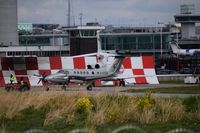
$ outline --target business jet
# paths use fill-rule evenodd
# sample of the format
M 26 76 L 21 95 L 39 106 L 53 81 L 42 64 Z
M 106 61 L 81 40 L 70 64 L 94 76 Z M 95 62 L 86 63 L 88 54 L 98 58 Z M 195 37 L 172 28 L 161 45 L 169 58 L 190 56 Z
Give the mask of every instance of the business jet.
M 200 55 L 200 49 L 182 49 L 177 45 L 179 44 L 174 43 L 170 43 L 170 45 L 174 54 L 186 56 L 193 56 Z
M 95 64 L 91 64 L 87 66 L 87 69 L 62 69 L 55 73 L 46 76 L 45 74 L 43 75 L 35 75 L 40 77 L 39 78 L 38 85 L 40 81 L 42 81 L 54 84 L 60 84 L 64 85 L 69 83 L 86 84 L 87 86 L 87 90 L 92 90 L 92 85 L 95 81 L 100 80 L 104 80 L 109 79 L 116 76 L 120 70 L 122 62 L 128 53 L 130 51 L 125 51 L 127 52 L 122 54 L 114 53 L 107 53 L 103 51 L 102 52 L 101 46 L 99 32 L 101 31 L 97 31 L 97 43 L 98 49 L 97 53 L 86 54 L 82 56 L 96 56 L 97 58 L 97 63 Z M 108 63 L 108 58 L 110 58 L 110 57 L 114 58 L 114 61 L 110 63 Z M 77 56 L 72 56 L 75 57 Z
M 126 56 L 117 54 L 115 55 L 112 54 L 112 56 L 114 56 L 114 60 L 112 64 L 112 65 L 105 66 L 103 67 L 99 67 L 97 63 L 95 66 L 97 67 L 93 68 L 89 67 L 88 69 L 62 69 L 55 73 L 42 77 L 41 78 L 39 82 L 42 80 L 53 84 L 62 84 L 64 85 L 69 83 L 86 84 L 87 86 L 87 90 L 92 90 L 92 84 L 97 80 L 105 80 L 112 77 L 115 77 L 119 71 L 121 67 L 121 65 L 123 61 Z M 100 60 L 103 61 L 103 59 Z

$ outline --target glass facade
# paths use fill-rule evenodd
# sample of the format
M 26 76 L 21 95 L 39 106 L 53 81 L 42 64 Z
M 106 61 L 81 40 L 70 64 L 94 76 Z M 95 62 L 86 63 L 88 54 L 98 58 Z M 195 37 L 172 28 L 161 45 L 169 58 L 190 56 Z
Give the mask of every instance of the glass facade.
M 153 34 L 124 34 L 126 35 L 120 34 L 102 34 L 101 37 L 102 45 L 102 49 L 107 50 L 114 50 L 118 49 L 123 50 L 129 49 L 130 50 L 144 51 L 148 50 L 149 51 L 153 51 L 160 50 L 161 48 L 161 36 L 160 34 L 156 34 L 152 33 Z M 169 34 L 162 34 L 162 49 L 164 50 L 168 50 L 169 38 Z
M 69 44 L 68 35 L 61 35 L 63 34 L 59 35 L 56 34 L 52 35 L 54 34 L 51 34 L 47 35 L 37 35 L 39 36 L 31 35 L 19 36 L 19 45 L 22 46 L 44 46 L 59 45 L 59 46 L 62 45 L 67 45 Z
M 80 37 L 96 37 L 96 32 L 97 34 L 96 30 L 81 30 L 80 33 Z
M 33 29 L 33 24 L 31 23 L 19 23 L 18 26 L 18 30 L 32 31 Z
M 69 51 L 13 51 L 15 52 L 11 51 L 13 52 L 7 52 L 7 56 L 33 56 L 42 57 L 57 56 L 69 56 Z
M 178 16 L 179 15 L 175 16 L 175 21 L 178 22 L 200 22 L 200 15 L 184 15 L 186 16 L 182 15 Z
M 38 37 L 30 36 L 32 37 L 23 36 L 25 37 L 21 36 L 19 38 L 19 44 L 22 46 L 46 46 L 50 45 L 50 38 L 48 37 L 40 36 L 42 37 Z

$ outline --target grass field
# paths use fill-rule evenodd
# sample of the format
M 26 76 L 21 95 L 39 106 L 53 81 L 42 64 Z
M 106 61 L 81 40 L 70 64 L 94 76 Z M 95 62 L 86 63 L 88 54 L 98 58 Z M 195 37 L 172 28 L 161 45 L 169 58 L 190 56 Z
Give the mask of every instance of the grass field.
M 133 92 L 131 93 L 138 92 L 147 92 L 145 91 L 149 90 L 153 93 L 163 93 L 178 94 L 200 94 L 200 86 L 187 86 L 185 87 L 177 87 L 163 88 L 159 88 L 143 89 L 134 89 L 127 91 L 129 92 Z
M 31 129 L 38 129 L 52 133 L 67 133 L 75 129 L 84 129 L 85 132 L 92 133 L 111 133 L 118 129 L 120 133 L 137 133 L 146 132 L 150 133 L 159 132 L 163 133 L 175 129 L 198 131 L 200 131 L 200 97 L 192 97 L 184 99 L 174 98 L 154 98 L 149 90 L 143 97 L 129 96 L 125 96 L 117 94 L 112 95 L 102 94 L 91 95 L 86 92 L 77 93 L 55 92 L 44 92 L 22 93 L 0 93 L 0 132 L 11 133 L 22 133 Z M 120 132 L 119 128 L 125 128 L 126 130 Z M 126 129 L 128 128 L 134 128 L 132 129 Z

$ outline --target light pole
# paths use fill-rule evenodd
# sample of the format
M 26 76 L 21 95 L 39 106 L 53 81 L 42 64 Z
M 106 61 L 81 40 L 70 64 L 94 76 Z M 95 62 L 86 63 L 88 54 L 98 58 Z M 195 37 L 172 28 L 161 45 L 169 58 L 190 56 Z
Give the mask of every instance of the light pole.
M 176 41 L 178 45 L 179 37 L 179 31 L 177 31 L 176 34 Z
M 54 29 L 53 32 L 53 47 L 55 45 L 54 42 L 55 42 L 54 39 Z
M 80 13 L 79 16 L 80 22 L 80 26 L 82 26 L 83 13 Z
M 162 58 L 163 50 L 163 45 L 162 41 L 163 43 L 162 39 L 163 41 L 162 35 L 163 35 L 162 31 L 163 29 L 162 24 L 165 24 L 163 22 L 159 22 L 157 23 L 161 25 L 160 29 L 161 27 L 160 36 L 160 45 L 161 51 L 160 49 L 161 56 Z
M 55 37 L 54 33 L 56 30 L 57 29 L 53 29 L 52 34 L 53 32 L 52 36 L 53 34 L 53 47 L 55 44 Z

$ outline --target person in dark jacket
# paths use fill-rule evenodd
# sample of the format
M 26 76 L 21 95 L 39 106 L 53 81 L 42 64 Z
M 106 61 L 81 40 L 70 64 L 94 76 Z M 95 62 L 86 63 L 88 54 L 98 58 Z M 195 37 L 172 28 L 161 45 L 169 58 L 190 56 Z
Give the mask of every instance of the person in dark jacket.
M 21 77 L 20 82 L 20 86 L 24 86 L 25 84 L 23 80 L 23 77 Z

